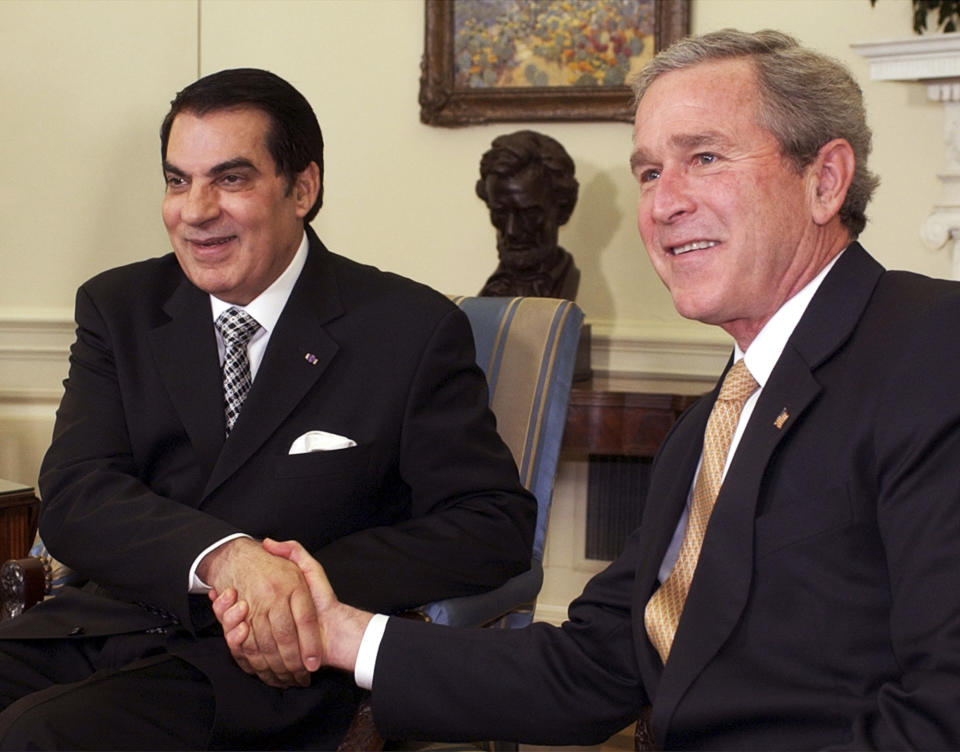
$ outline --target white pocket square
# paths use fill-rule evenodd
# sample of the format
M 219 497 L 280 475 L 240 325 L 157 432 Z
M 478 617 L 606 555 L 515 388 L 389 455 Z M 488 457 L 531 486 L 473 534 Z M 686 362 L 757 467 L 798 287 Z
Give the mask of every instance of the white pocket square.
M 323 431 L 316 430 L 307 432 L 294 440 L 289 450 L 290 455 L 343 449 L 357 446 L 356 442 L 346 437 Z

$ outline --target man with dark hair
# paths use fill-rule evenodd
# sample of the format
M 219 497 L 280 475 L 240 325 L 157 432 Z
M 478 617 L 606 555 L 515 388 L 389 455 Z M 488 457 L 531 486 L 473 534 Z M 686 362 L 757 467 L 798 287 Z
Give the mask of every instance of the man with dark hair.
M 559 228 L 569 220 L 577 201 L 578 188 L 573 161 L 560 143 L 551 137 L 534 131 L 523 130 L 496 137 L 480 162 L 480 178 L 476 184 L 477 195 L 487 204 L 497 236 L 498 266 L 479 293 L 484 296 L 509 296 L 520 295 L 564 298 L 575 300 L 580 276 L 571 254 L 558 245 Z
M 0 628 L 0 734 L 3 748 L 80 749 L 335 748 L 357 702 L 358 690 L 335 671 L 320 670 L 315 608 L 299 568 L 264 551 L 256 538 L 296 535 L 326 567 L 345 600 L 389 613 L 494 587 L 529 566 L 536 508 L 496 430 L 466 316 L 442 295 L 410 281 L 328 252 L 307 223 L 322 203 L 322 135 L 309 104 L 290 84 L 264 70 L 242 69 L 209 75 L 178 93 L 161 131 L 165 188 L 162 213 L 174 253 L 102 273 L 79 288 L 76 306 L 77 333 L 51 446 L 41 468 L 40 532 L 51 553 L 89 581 L 83 589 L 69 588 Z M 258 671 L 247 673 L 232 657 L 210 606 L 210 592 L 237 592 L 251 605 L 248 651 L 264 657 Z
M 304 223 L 312 222 L 322 205 L 324 165 L 322 132 L 310 105 L 299 91 L 274 74 L 257 69 L 232 69 L 202 78 L 178 93 L 162 123 L 160 131 L 161 159 L 166 162 L 170 133 L 175 119 L 182 111 L 201 116 L 219 110 L 242 107 L 251 107 L 261 111 L 269 117 L 270 122 L 264 143 L 279 173 L 287 180 L 288 187 L 292 187 L 295 177 L 312 162 L 317 165 L 319 176 L 319 188 L 315 202 L 304 217 Z
M 597 744 L 640 715 L 639 740 L 663 749 L 960 749 L 960 443 L 960 351 L 949 342 L 960 318 L 960 284 L 882 268 L 856 241 L 876 179 L 867 169 L 870 140 L 860 89 L 845 67 L 780 33 L 725 30 L 682 40 L 658 55 L 640 78 L 631 166 L 639 184 L 638 223 L 648 255 L 682 315 L 722 327 L 736 344 L 720 385 L 681 417 L 657 453 L 642 520 L 619 559 L 589 583 L 560 629 L 543 624 L 505 632 L 440 629 L 368 613 L 337 602 L 319 567 L 298 543 L 264 542 L 265 550 L 296 562 L 306 573 L 323 626 L 324 664 L 355 670 L 358 682 L 373 689 L 373 719 L 387 737 L 439 739 L 499 738 L 546 744 Z M 235 652 L 250 631 L 246 605 L 228 590 L 214 604 Z

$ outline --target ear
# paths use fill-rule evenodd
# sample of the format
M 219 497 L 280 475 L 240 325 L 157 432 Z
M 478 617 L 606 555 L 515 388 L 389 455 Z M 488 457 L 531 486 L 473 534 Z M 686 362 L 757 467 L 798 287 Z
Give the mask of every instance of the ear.
M 852 147 L 846 139 L 833 139 L 823 146 L 812 164 L 808 168 L 808 174 L 811 181 L 810 199 L 813 221 L 819 225 L 825 225 L 837 216 L 844 201 L 853 178 L 855 167 L 855 159 Z
M 315 162 L 311 162 L 308 166 L 294 178 L 293 192 L 297 207 L 297 216 L 302 218 L 309 212 L 316 200 L 320 187 L 319 167 Z

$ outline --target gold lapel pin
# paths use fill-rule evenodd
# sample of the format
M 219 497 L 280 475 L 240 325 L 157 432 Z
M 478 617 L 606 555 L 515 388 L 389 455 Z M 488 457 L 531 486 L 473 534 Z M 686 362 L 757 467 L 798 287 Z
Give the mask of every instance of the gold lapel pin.
M 789 418 L 789 413 L 786 407 L 784 407 L 776 418 L 773 423 L 778 430 L 782 428 Z

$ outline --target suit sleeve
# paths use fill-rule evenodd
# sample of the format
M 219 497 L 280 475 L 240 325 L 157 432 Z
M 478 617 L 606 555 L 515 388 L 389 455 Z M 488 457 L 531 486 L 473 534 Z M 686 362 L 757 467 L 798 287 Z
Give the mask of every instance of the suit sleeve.
M 488 406 L 488 394 L 483 373 L 476 365 L 472 336 L 466 316 L 454 307 L 442 316 L 420 354 L 403 411 L 398 464 L 399 475 L 410 491 L 411 518 L 394 524 L 372 527 L 337 540 L 316 553 L 341 600 L 364 608 L 390 612 L 446 597 L 466 595 L 490 589 L 529 568 L 536 515 L 536 500 L 521 486 L 511 453 L 497 434 L 495 420 Z
M 901 673 L 879 682 L 874 709 L 854 719 L 851 749 L 954 749 L 960 746 L 960 518 L 960 401 L 956 397 L 960 376 L 960 355 L 957 348 L 943 342 L 943 332 L 952 330 L 960 318 L 960 302 L 954 294 L 931 305 L 930 315 L 921 318 L 907 347 L 891 354 L 885 388 L 878 405 L 875 428 L 877 521 L 887 560 L 891 601 L 889 625 L 890 644 Z
M 40 512 L 40 532 L 52 555 L 121 599 L 142 602 L 177 615 L 183 624 L 190 624 L 187 572 L 196 554 L 212 542 L 239 530 L 230 524 L 164 495 L 162 490 L 143 481 L 143 460 L 135 457 L 130 438 L 129 406 L 119 384 L 113 332 L 91 296 L 81 287 L 76 304 L 77 336 L 70 353 L 70 367 L 50 446 L 41 467 L 40 484 L 43 499 Z M 195 468 L 183 468 L 184 477 L 175 480 L 199 487 L 202 479 L 187 480 L 186 476 L 200 472 Z
M 379 730 L 388 737 L 457 741 L 497 738 L 545 745 L 598 744 L 634 721 L 647 700 L 637 669 L 631 610 L 638 533 L 628 540 L 623 556 L 589 582 L 583 594 L 570 606 L 569 619 L 560 629 L 540 622 L 519 630 L 457 629 L 393 618 L 389 621 L 377 658 L 373 688 L 374 719 Z

